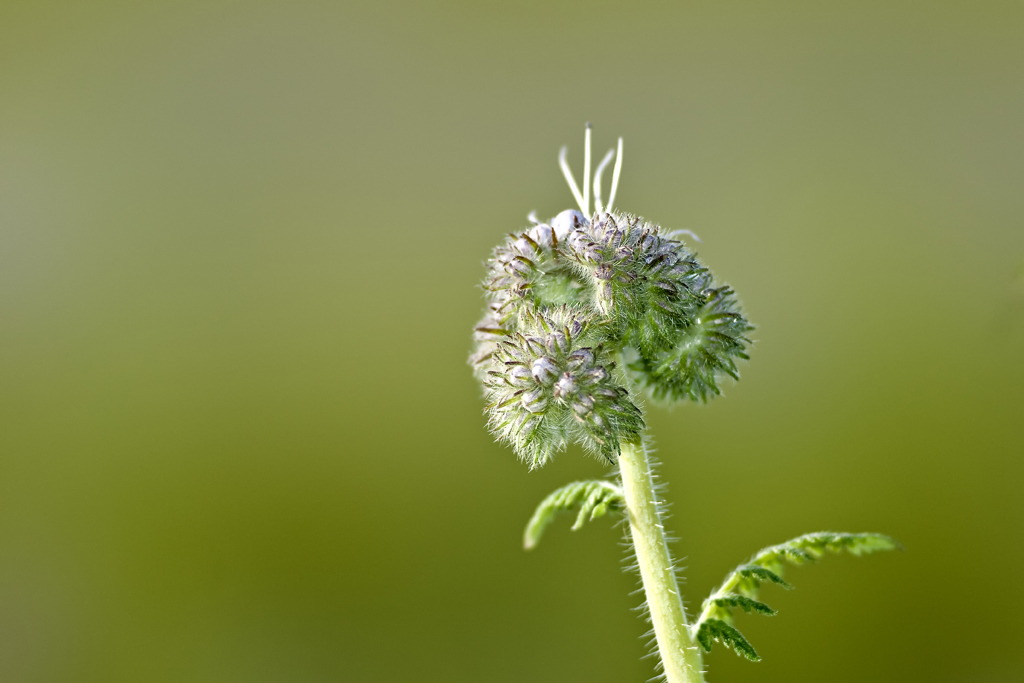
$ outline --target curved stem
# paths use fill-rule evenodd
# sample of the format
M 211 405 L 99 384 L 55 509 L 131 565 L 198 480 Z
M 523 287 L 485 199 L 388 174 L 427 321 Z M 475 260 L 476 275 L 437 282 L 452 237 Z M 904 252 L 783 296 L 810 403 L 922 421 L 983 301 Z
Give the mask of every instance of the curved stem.
M 691 636 L 678 588 L 676 577 L 666 542 L 646 449 L 642 442 L 622 443 L 619 461 L 632 539 L 661 659 L 667 683 L 704 683 L 701 652 Z

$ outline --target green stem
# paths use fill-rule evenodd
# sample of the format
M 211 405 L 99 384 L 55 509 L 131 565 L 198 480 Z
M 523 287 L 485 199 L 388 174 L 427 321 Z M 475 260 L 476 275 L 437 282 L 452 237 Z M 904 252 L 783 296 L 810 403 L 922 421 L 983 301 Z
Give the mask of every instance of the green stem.
M 632 539 L 650 614 L 667 683 L 704 683 L 701 652 L 691 636 L 666 541 L 646 450 L 642 442 L 622 443 L 619 461 Z

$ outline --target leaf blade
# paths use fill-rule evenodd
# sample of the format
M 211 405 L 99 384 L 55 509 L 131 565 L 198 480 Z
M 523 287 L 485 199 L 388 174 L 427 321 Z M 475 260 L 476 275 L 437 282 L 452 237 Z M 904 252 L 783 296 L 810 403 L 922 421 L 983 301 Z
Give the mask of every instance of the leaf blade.
M 610 511 L 620 511 L 625 509 L 625 501 L 622 489 L 611 482 L 600 480 L 574 482 L 558 489 L 545 498 L 537 507 L 524 532 L 524 549 L 529 550 L 536 546 L 545 531 L 560 513 L 578 509 L 577 517 L 571 528 L 575 531 L 582 527 L 587 520 L 593 520 L 606 514 Z
M 801 565 L 815 562 L 828 552 L 839 553 L 845 551 L 855 556 L 886 550 L 903 549 L 898 542 L 885 535 L 873 533 L 816 532 L 797 537 L 786 542 L 762 549 L 749 560 L 729 573 L 719 588 L 703 602 L 701 613 L 691 631 L 706 650 L 710 650 L 711 643 L 717 641 L 729 646 L 739 654 L 755 661 L 750 655 L 754 648 L 731 625 L 735 609 L 772 616 L 776 612 L 756 598 L 763 583 L 771 583 L 789 589 L 793 587 L 780 576 L 786 563 Z

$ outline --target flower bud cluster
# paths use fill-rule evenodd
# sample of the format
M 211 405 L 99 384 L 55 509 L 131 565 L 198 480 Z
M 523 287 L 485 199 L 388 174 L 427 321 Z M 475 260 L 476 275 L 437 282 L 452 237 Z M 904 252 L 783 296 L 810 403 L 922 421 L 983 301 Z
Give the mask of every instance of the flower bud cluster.
M 564 211 L 548 224 L 537 223 L 523 233 L 513 234 L 494 251 L 483 286 L 489 303 L 484 317 L 474 330 L 475 349 L 470 361 L 486 390 L 490 429 L 534 465 L 540 465 L 569 443 L 579 443 L 610 458 L 617 455 L 620 441 L 636 438 L 643 426 L 642 416 L 627 388 L 626 367 L 614 372 L 613 359 L 628 351 L 630 378 L 648 389 L 654 399 L 704 401 L 720 392 L 717 383 L 722 376 L 739 377 L 734 358 L 746 358 L 747 334 L 752 328 L 740 313 L 731 289 L 714 286 L 713 276 L 682 243 L 652 224 L 626 214 L 599 212 L 589 219 L 577 211 Z
M 483 284 L 488 300 L 487 312 L 474 329 L 474 340 L 476 347 L 470 358 L 470 362 L 478 379 L 484 379 L 498 342 L 516 327 L 520 316 L 543 310 L 546 306 L 584 301 L 587 297 L 583 285 L 574 275 L 571 262 L 561 251 L 570 232 L 586 221 L 578 211 L 567 210 L 561 213 L 548 224 L 539 223 L 523 233 L 509 235 L 505 243 L 497 247 L 488 263 L 488 272 Z
M 618 321 L 625 341 L 638 347 L 641 353 L 653 353 L 670 347 L 680 326 L 685 326 L 692 314 L 702 303 L 702 294 L 711 284 L 711 275 L 680 242 L 663 237 L 659 227 L 635 217 L 601 213 L 575 230 L 567 237 L 580 276 L 591 278 L 596 304 L 602 313 Z
M 748 359 L 745 346 L 750 342 L 744 335 L 753 328 L 737 310 L 734 292 L 725 285 L 719 288 L 706 290 L 704 303 L 693 317 L 691 323 L 682 330 L 675 344 L 665 352 L 641 356 L 630 367 L 641 382 L 648 387 L 655 399 L 671 402 L 686 399 L 703 402 L 721 393 L 717 381 L 720 376 L 727 375 L 735 380 L 740 378 L 734 358 Z
M 488 376 L 484 383 L 488 399 L 489 425 L 494 433 L 510 444 L 533 466 L 539 466 L 570 442 L 577 442 L 611 460 L 618 454 L 621 440 L 635 438 L 643 426 L 641 414 L 626 390 L 613 377 L 614 364 L 602 346 L 588 346 L 588 340 L 596 337 L 590 317 L 581 306 L 562 305 L 543 313 L 525 313 L 521 331 L 511 332 L 496 347 Z

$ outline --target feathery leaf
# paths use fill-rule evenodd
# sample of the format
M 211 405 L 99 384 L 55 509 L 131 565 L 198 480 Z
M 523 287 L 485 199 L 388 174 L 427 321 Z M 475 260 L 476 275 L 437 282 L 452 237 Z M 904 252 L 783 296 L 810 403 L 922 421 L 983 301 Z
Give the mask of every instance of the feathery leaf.
M 716 606 L 727 609 L 738 607 L 742 609 L 747 613 L 755 612 L 767 616 L 774 616 L 777 612 L 773 609 L 764 603 L 742 595 L 737 594 L 733 594 L 713 599 Z
M 573 482 L 557 490 L 545 498 L 537 508 L 526 528 L 524 535 L 524 547 L 528 550 L 533 548 L 539 541 L 544 532 L 560 512 L 566 512 L 578 507 L 579 511 L 571 530 L 578 530 L 588 519 L 592 520 L 604 515 L 610 510 L 618 511 L 625 508 L 624 494 L 620 487 L 610 482 L 599 480 Z
M 788 589 L 792 587 L 780 577 L 785 563 L 801 564 L 817 561 L 824 553 L 846 551 L 857 556 L 881 550 L 892 550 L 900 547 L 896 541 L 882 534 L 818 532 L 804 535 L 780 544 L 765 548 L 754 555 L 748 563 L 741 565 L 731 572 L 717 591 L 704 601 L 701 613 L 691 630 L 705 650 L 710 650 L 711 641 L 716 640 L 731 647 L 738 653 L 755 661 L 759 659 L 750 644 L 731 626 L 735 608 L 770 616 L 775 614 L 774 610 L 756 599 L 762 583 L 773 583 Z
M 707 619 L 700 624 L 696 638 L 705 651 L 710 652 L 712 641 L 717 641 L 731 648 L 738 654 L 743 656 L 752 661 L 757 661 L 761 659 L 753 647 L 737 629 L 724 621 L 716 619 Z

